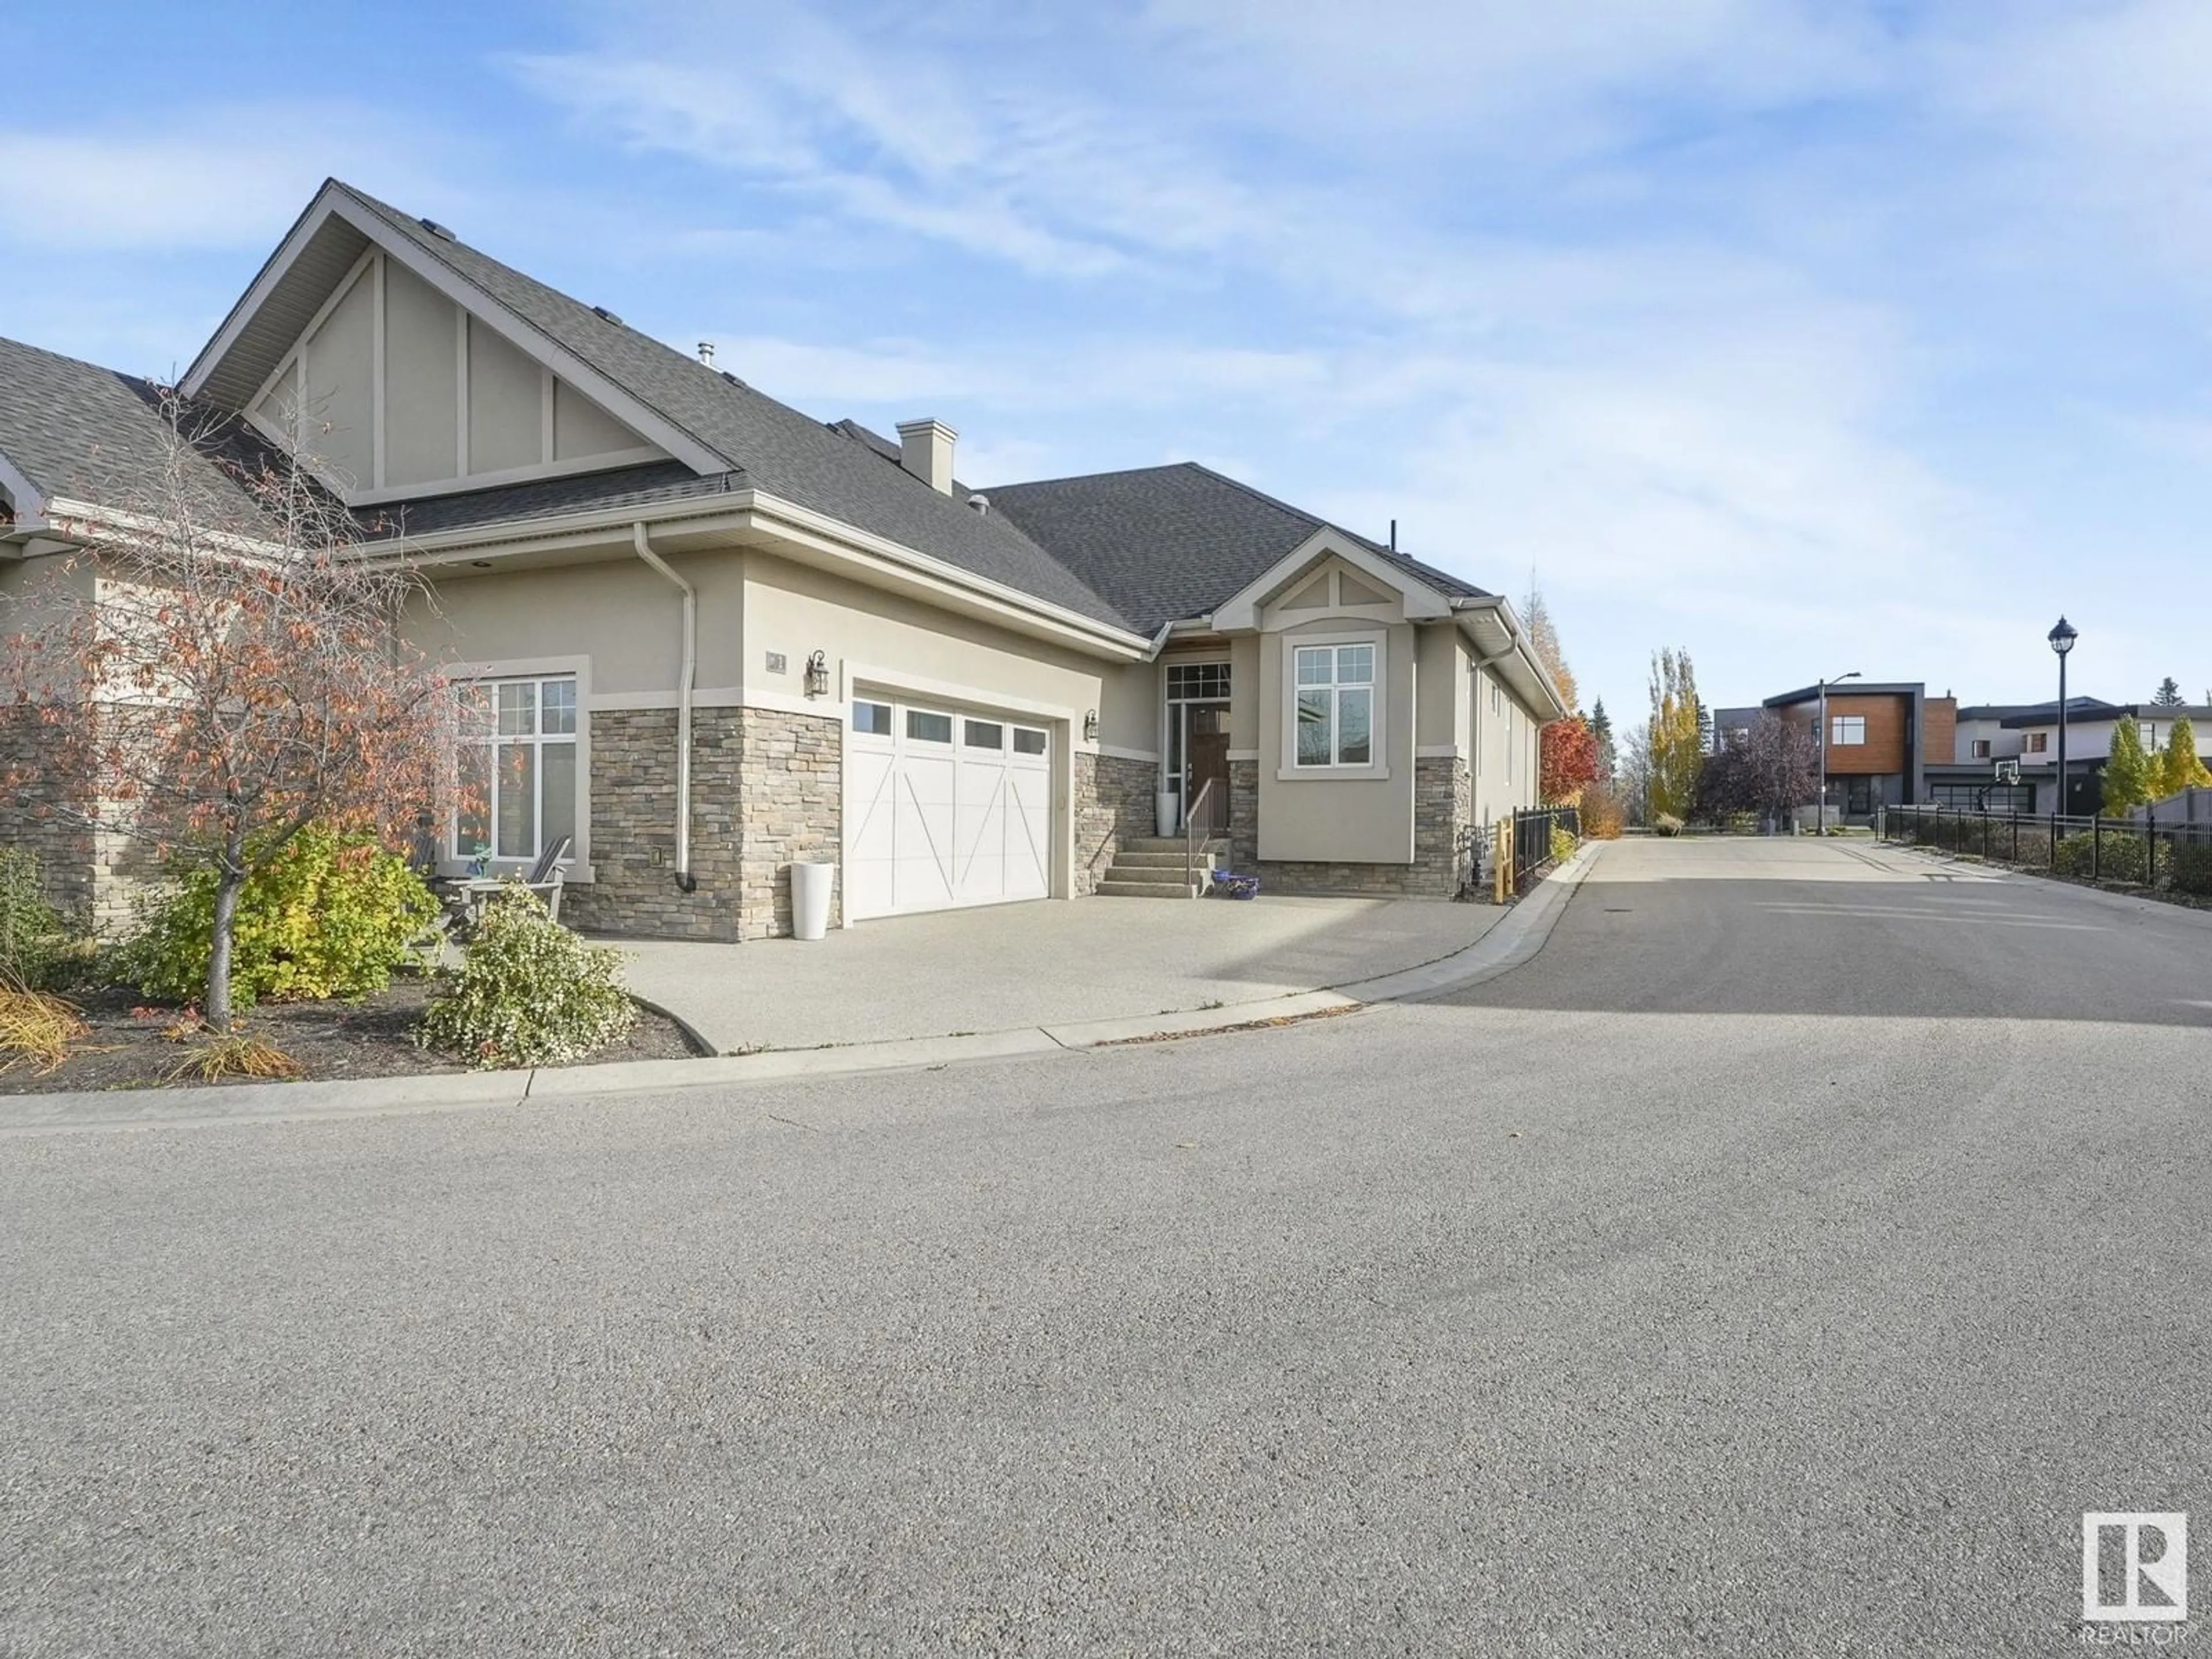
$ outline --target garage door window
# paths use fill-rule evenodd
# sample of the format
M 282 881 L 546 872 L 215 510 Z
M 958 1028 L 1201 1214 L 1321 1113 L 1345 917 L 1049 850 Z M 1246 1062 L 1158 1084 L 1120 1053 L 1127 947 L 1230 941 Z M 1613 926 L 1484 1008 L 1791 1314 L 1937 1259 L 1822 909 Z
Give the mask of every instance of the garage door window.
M 969 720 L 963 722 L 963 744 L 969 748 L 1002 751 L 1005 746 L 1004 728 L 999 723 Z
M 906 714 L 906 736 L 910 740 L 936 744 L 951 744 L 953 720 L 950 715 L 909 709 Z
M 892 732 L 891 709 L 889 704 L 867 702 L 856 702 L 853 707 L 852 724 L 854 732 L 889 737 Z
M 1047 753 L 1047 735 L 1043 731 L 1017 727 L 1014 733 L 1014 751 L 1020 755 L 1042 757 Z

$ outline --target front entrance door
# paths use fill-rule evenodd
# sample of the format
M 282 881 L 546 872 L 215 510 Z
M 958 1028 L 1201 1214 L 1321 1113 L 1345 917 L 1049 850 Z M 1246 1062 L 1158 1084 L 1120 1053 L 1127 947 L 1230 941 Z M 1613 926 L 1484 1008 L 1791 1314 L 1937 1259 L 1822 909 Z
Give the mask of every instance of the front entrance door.
M 1225 703 L 1194 703 L 1182 705 L 1186 720 L 1184 801 L 1192 804 L 1193 822 L 1207 836 L 1223 833 L 1229 822 L 1229 705 Z M 1212 787 L 1202 803 L 1199 799 L 1210 781 Z

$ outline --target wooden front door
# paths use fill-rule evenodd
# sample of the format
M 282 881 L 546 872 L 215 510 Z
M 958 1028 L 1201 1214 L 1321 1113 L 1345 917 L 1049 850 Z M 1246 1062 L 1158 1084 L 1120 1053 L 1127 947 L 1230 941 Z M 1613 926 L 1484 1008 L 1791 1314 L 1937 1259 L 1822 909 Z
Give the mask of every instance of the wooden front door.
M 1225 830 L 1229 821 L 1229 704 L 1184 704 L 1187 728 L 1185 737 L 1186 772 L 1183 799 L 1201 831 L 1211 836 Z M 1210 781 L 1212 786 L 1202 804 L 1198 798 Z

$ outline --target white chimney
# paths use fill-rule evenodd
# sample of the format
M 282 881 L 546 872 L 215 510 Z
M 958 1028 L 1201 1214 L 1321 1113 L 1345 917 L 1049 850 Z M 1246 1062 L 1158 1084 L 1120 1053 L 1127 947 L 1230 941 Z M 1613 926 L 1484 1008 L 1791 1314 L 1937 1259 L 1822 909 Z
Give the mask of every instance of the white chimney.
M 898 423 L 903 468 L 930 484 L 933 489 L 949 495 L 952 491 L 954 448 L 957 434 L 934 418 L 926 418 Z

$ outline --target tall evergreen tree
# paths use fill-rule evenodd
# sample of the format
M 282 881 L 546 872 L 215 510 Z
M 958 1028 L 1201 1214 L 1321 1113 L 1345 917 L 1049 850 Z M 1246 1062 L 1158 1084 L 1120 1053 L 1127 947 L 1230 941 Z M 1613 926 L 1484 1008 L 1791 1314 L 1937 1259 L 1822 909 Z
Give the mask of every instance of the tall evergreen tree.
M 2156 798 L 2163 799 L 2188 788 L 2212 787 L 2212 775 L 2198 759 L 2191 722 L 2185 716 L 2174 720 L 2165 750 L 2160 758 Z
M 2117 816 L 2166 793 L 2158 787 L 2162 775 L 2161 763 L 2143 748 L 2137 721 L 2130 716 L 2118 721 L 2102 776 L 2102 811 Z
M 2152 700 L 2154 706 L 2165 708 L 2182 706 L 2184 699 L 2174 677 L 2168 675 L 2161 680 Z
M 1601 696 L 1594 704 L 1589 720 L 1590 730 L 1597 745 L 1599 781 L 1609 786 L 1618 772 L 1618 760 L 1610 720 Z
M 1579 708 L 1577 684 L 1565 656 L 1559 633 L 1532 569 L 1531 582 L 1522 619 L 1531 650 L 1550 674 L 1565 705 L 1571 710 Z

